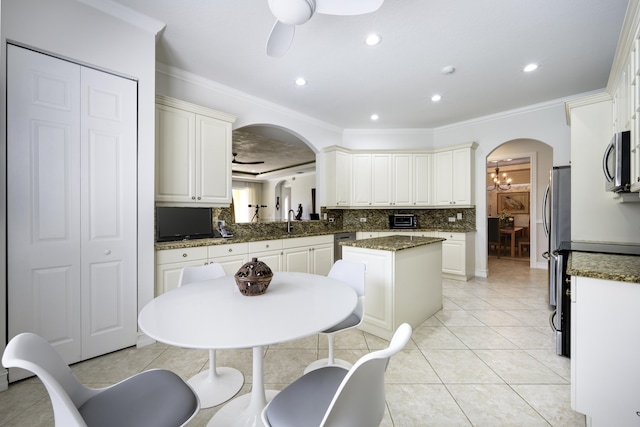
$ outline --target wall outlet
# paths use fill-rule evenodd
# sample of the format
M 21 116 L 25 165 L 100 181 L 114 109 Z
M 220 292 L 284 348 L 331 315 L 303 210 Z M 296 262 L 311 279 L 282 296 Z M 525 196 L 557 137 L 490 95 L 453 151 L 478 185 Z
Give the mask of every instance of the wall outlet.
M 367 221 L 366 217 L 362 217 L 364 218 L 360 218 L 360 222 L 364 222 L 363 223 Z
M 462 220 L 462 213 L 457 213 L 457 218 L 458 220 Z
M 456 218 L 454 217 L 449 217 L 448 220 L 450 222 L 455 222 L 456 220 Z
M 334 218 L 332 216 L 330 219 L 329 217 L 329 222 L 332 223 L 334 222 Z

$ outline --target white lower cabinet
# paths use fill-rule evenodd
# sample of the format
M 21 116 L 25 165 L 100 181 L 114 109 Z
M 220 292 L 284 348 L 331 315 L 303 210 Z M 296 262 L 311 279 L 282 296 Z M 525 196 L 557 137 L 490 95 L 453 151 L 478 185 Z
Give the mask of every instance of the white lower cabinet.
M 234 275 L 248 260 L 248 249 L 249 251 L 248 243 L 232 243 L 234 244 L 229 244 L 210 246 L 208 248 L 208 262 L 215 262 L 221 264 L 228 275 Z
M 283 239 L 283 267 L 284 271 L 295 272 L 302 272 L 326 275 L 329 271 L 333 263 L 333 235 L 328 235 L 324 236 L 319 236 Z
M 612 426 L 640 426 L 640 343 L 640 284 L 573 276 L 571 280 L 571 365 L 572 409 L 589 416 L 591 427 Z
M 178 287 L 180 272 L 183 267 L 203 265 L 213 262 L 220 263 L 228 275 L 233 275 L 247 262 L 253 258 L 257 258 L 269 266 L 273 272 L 284 271 L 303 272 L 323 275 L 327 275 L 333 264 L 334 257 L 333 250 L 333 235 L 259 241 L 244 243 L 235 243 L 177 249 L 156 250 L 156 259 L 155 296 Z
M 178 287 L 179 279 L 182 268 L 192 266 L 204 265 L 207 261 L 207 247 L 194 247 L 190 248 L 174 249 L 156 251 L 156 266 L 155 289 L 155 297 Z
M 472 232 L 467 233 L 447 232 L 437 232 L 435 236 L 446 239 L 442 244 L 442 267 L 443 277 L 459 280 L 469 281 L 474 275 L 475 265 L 475 258 L 474 254 L 475 244 L 475 234 Z
M 264 262 L 274 272 L 283 271 L 283 263 L 282 240 L 271 240 L 267 241 L 250 242 L 249 245 L 248 259 L 256 258 L 260 261 Z

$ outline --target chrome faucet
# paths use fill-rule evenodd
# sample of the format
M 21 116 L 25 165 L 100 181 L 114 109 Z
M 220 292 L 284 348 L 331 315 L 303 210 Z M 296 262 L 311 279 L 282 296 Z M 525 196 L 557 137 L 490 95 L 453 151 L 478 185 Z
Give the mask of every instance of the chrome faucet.
M 289 233 L 292 231 L 293 227 L 293 225 L 291 221 L 292 220 L 292 216 L 290 215 L 295 214 L 295 213 L 293 209 L 290 209 L 287 214 L 287 233 Z

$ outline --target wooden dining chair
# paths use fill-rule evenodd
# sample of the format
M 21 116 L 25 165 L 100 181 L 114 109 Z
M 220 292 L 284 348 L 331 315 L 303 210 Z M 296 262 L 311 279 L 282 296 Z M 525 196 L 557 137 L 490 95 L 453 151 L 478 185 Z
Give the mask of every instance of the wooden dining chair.
M 522 236 L 519 236 L 516 240 L 516 244 L 518 252 L 518 257 L 519 257 L 523 256 L 522 255 L 523 250 L 525 247 L 530 254 L 530 227 L 529 226 L 525 227 L 524 227 L 522 232 Z

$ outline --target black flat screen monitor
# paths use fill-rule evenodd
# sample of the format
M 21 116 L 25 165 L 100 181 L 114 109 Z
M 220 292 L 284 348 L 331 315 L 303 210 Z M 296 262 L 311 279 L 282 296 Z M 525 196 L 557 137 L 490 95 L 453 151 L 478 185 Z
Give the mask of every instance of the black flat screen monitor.
M 210 238 L 214 237 L 214 230 L 212 222 L 212 208 L 182 207 L 156 207 L 156 226 L 157 236 L 156 240 L 159 242 L 191 239 Z

